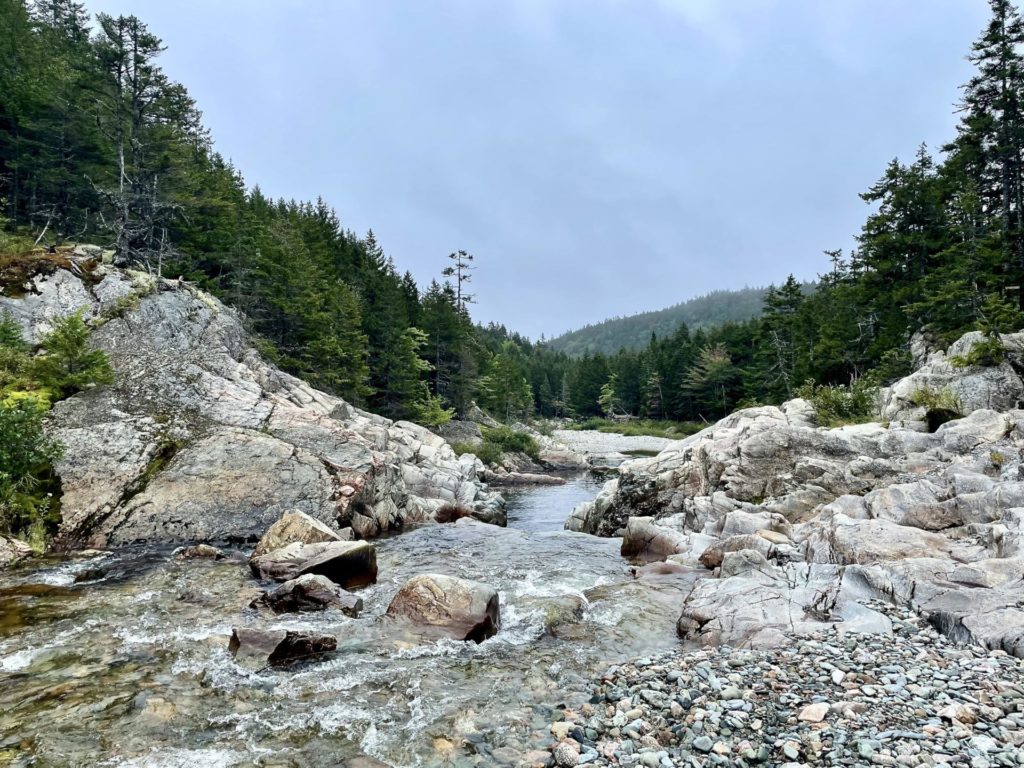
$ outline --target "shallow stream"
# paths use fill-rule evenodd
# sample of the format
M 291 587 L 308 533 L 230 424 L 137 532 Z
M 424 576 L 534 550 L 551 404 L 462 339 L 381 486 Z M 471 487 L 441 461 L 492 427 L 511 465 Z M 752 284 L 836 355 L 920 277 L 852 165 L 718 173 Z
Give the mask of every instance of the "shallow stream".
M 574 504 L 594 497 L 601 481 L 585 474 L 561 486 L 543 486 L 509 493 L 509 528 L 503 529 L 471 521 L 421 527 L 378 541 L 379 582 L 359 591 L 366 606 L 355 620 L 335 611 L 270 618 L 245 607 L 259 589 L 244 562 L 176 561 L 168 551 L 120 552 L 42 562 L 0 574 L 0 766 L 324 766 L 340 765 L 346 758 L 365 753 L 394 766 L 504 765 L 545 738 L 553 706 L 577 707 L 587 699 L 588 678 L 613 662 L 673 647 L 681 584 L 673 579 L 637 581 L 618 552 L 620 541 L 564 532 L 561 526 Z M 400 584 L 417 573 L 444 573 L 486 582 L 500 591 L 502 630 L 484 643 L 424 642 L 404 635 L 381 617 Z M 234 663 L 226 648 L 232 627 L 239 625 L 303 628 L 336 635 L 339 649 L 329 660 L 285 670 L 249 671 Z

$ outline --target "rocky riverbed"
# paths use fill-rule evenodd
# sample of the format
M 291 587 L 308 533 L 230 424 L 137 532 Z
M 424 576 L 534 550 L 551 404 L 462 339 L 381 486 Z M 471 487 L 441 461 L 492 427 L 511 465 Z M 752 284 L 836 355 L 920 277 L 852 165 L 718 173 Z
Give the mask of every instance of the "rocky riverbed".
M 802 637 L 790 637 L 775 649 L 756 651 L 727 647 L 699 650 L 678 650 L 611 667 L 590 687 L 591 699 L 579 709 L 561 709 L 532 757 L 531 766 L 642 766 L 652 768 L 683 766 L 819 765 L 828 766 L 864 765 L 901 766 L 961 765 L 976 768 L 1024 765 L 1024 664 L 1004 652 L 954 644 L 912 612 L 879 602 L 872 606 L 887 615 L 894 629 L 891 638 L 844 631 L 841 626 Z

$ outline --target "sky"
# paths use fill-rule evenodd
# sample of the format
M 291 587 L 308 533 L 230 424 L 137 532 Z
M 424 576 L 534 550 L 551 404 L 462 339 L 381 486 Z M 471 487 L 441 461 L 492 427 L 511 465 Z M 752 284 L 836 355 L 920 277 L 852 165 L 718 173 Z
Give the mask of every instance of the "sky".
M 196 98 L 219 150 L 270 197 L 327 200 L 347 228 L 362 234 L 371 229 L 402 271 L 410 269 L 422 286 L 440 275 L 450 252 L 463 248 L 476 256 L 474 317 L 540 338 L 615 316 L 657 309 L 715 289 L 782 282 L 789 273 L 808 280 L 826 269 L 825 249 L 850 248 L 869 210 L 860 197 L 894 156 L 909 160 L 922 141 L 937 148 L 955 134 L 958 88 L 972 73 L 965 57 L 988 15 L 982 0 L 305 0 L 86 0 L 89 11 L 138 15 L 165 42 L 162 67 Z

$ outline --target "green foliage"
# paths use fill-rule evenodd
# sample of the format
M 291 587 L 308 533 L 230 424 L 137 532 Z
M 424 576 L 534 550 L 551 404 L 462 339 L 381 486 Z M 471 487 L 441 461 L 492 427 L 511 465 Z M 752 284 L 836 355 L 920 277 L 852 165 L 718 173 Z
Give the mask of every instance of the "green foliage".
M 1005 349 L 999 337 L 987 337 L 972 346 L 967 354 L 950 357 L 950 364 L 957 368 L 962 368 L 976 366 L 987 367 L 996 366 L 1002 363 L 1005 358 Z
M 79 312 L 54 321 L 52 330 L 44 336 L 40 344 L 44 353 L 33 360 L 32 367 L 33 376 L 41 386 L 54 392 L 60 397 L 65 397 L 93 385 L 112 383 L 114 379 L 112 370 L 104 352 L 89 346 L 90 329 L 83 320 L 83 312 Z
M 1024 326 L 1024 314 L 1017 307 L 997 294 L 988 294 L 979 309 L 978 329 L 986 336 L 982 341 L 973 345 L 966 355 L 951 357 L 951 363 L 956 367 L 985 366 L 995 366 L 1001 364 L 1005 358 L 1005 349 L 1000 334 L 1013 332 Z
M 504 458 L 505 450 L 499 443 L 486 439 L 478 443 L 464 442 L 460 442 L 452 443 L 453 450 L 460 456 L 467 454 L 473 454 L 485 464 L 490 465 L 499 465 Z
M 618 385 L 617 374 L 612 373 L 608 380 L 602 385 L 598 399 L 598 403 L 602 412 L 607 416 L 611 416 L 619 412 L 621 409 L 619 398 L 616 390 Z
M 714 416 L 724 416 L 730 409 L 729 391 L 740 376 L 724 343 L 702 347 L 699 353 L 697 359 L 687 372 L 683 382 L 683 394 L 692 399 L 701 415 Z
M 964 415 L 962 403 L 956 393 L 947 388 L 937 389 L 926 387 L 921 387 L 910 393 L 909 400 L 915 405 L 924 409 L 929 431 L 933 432 L 944 423 L 960 418 Z
M 963 407 L 956 393 L 947 388 L 937 389 L 929 387 L 921 387 L 911 392 L 908 399 L 915 405 L 930 411 L 936 410 L 947 411 L 959 415 L 963 415 Z
M 42 423 L 44 408 L 32 399 L 23 399 L 17 401 L 0 403 L 0 530 L 18 533 L 34 529 L 37 537 L 40 525 L 51 523 L 54 510 L 53 493 L 56 487 L 52 476 L 51 464 L 61 455 L 60 445 L 45 436 Z
M 654 334 L 659 337 L 669 337 L 682 327 L 707 329 L 729 323 L 744 322 L 761 314 L 766 288 L 745 288 L 744 289 L 715 291 L 664 309 L 630 316 L 611 319 L 564 334 L 548 341 L 551 349 L 576 357 L 595 354 L 614 355 L 621 349 L 637 351 L 643 348 Z
M 813 285 L 790 278 L 778 286 L 710 294 L 662 311 L 597 324 L 547 343 L 534 343 L 498 325 L 473 327 L 466 290 L 473 260 L 461 251 L 446 263 L 451 282 L 433 282 L 421 293 L 409 273 L 401 274 L 374 236 L 350 233 L 326 202 L 270 200 L 217 152 L 188 91 L 160 70 L 162 42 L 138 17 L 101 15 L 94 24 L 74 1 L 30 3 L 12 0 L 0 4 L 5 60 L 17 65 L 0 67 L 0 208 L 0 256 L 20 255 L 34 244 L 58 245 L 71 235 L 115 247 L 117 262 L 192 280 L 243 312 L 267 358 L 320 387 L 390 417 L 441 423 L 453 413 L 466 414 L 476 401 L 507 422 L 538 416 L 588 418 L 613 412 L 676 423 L 714 420 L 745 402 L 775 403 L 794 394 L 796 382 L 813 380 L 830 419 L 860 418 L 855 394 L 838 387 L 853 380 L 880 386 L 907 372 L 910 334 L 927 325 L 946 342 L 977 326 L 987 336 L 963 364 L 993 364 L 1004 355 L 998 336 L 1024 324 L 1024 221 L 1018 201 L 1024 198 L 1024 24 L 1009 0 L 991 0 L 991 19 L 969 54 L 976 71 L 964 87 L 957 135 L 937 156 L 923 146 L 910 161 L 893 160 L 861 197 L 871 206 L 852 253 L 828 252 L 826 270 Z M 59 396 L 110 379 L 77 328 L 50 342 L 38 364 L 24 348 L 0 343 L 0 392 Z M 109 311 L 113 316 L 131 309 L 130 298 Z M 11 335 L 11 323 L 0 320 L 0 338 Z
M 876 418 L 877 388 L 866 381 L 860 379 L 849 386 L 835 385 L 818 385 L 811 379 L 796 390 L 796 395 L 807 400 L 814 406 L 820 425 L 830 427 L 867 422 Z
M 518 431 L 506 426 L 500 426 L 492 428 L 485 427 L 481 429 L 484 439 L 484 443 L 497 446 L 504 452 L 516 452 L 523 453 L 535 460 L 540 460 L 540 446 L 534 438 L 526 432 Z
M 448 423 L 454 415 L 453 409 L 443 407 L 440 397 L 432 394 L 427 390 L 423 400 L 415 403 L 414 420 L 421 425 L 429 427 L 437 427 Z
M 61 454 L 61 446 L 44 434 L 43 419 L 53 400 L 69 395 L 87 386 L 112 381 L 112 373 L 105 354 L 89 346 L 89 329 L 79 314 L 54 321 L 53 330 L 41 340 L 42 354 L 31 358 L 31 349 L 13 318 L 6 314 L 0 317 L 0 529 L 26 536 L 35 549 L 43 549 L 49 531 L 58 519 L 57 504 L 59 485 L 52 471 L 52 464 Z
M 534 393 L 525 375 L 522 353 L 512 341 L 506 341 L 498 353 L 490 362 L 487 375 L 480 380 L 479 387 L 482 404 L 495 416 L 507 422 L 528 419 L 532 412 L 534 403 Z

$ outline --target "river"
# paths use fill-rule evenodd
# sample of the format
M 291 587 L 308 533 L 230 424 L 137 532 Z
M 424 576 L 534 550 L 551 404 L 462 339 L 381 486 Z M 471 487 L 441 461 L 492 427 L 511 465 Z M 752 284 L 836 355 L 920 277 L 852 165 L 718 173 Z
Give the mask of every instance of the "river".
M 366 607 L 357 620 L 333 611 L 269 619 L 245 607 L 258 587 L 244 564 L 220 561 L 176 561 L 168 551 L 129 551 L 44 561 L 0 574 L 0 766 L 283 766 L 331 766 L 362 753 L 396 766 L 512 765 L 516 755 L 544 740 L 554 706 L 579 707 L 587 698 L 587 679 L 613 662 L 674 647 L 681 584 L 671 579 L 637 581 L 618 552 L 620 541 L 564 532 L 561 526 L 574 504 L 595 496 L 600 481 L 584 474 L 561 486 L 544 486 L 510 492 L 507 530 L 467 520 L 451 525 L 422 526 L 378 542 L 379 582 L 360 591 Z M 418 573 L 444 573 L 486 582 L 500 591 L 502 625 L 498 634 L 480 645 L 445 641 L 427 643 L 403 635 L 381 615 L 403 581 Z M 253 672 L 235 664 L 226 647 L 233 625 L 310 629 L 338 636 L 338 651 L 328 660 L 291 669 Z

